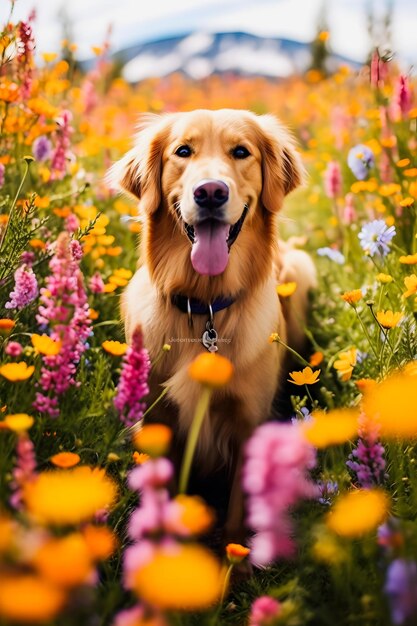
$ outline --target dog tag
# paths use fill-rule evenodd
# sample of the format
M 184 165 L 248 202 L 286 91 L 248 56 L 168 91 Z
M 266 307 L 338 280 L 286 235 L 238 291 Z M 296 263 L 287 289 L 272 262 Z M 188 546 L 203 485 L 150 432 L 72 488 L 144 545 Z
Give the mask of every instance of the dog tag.
M 202 342 L 205 348 L 210 352 L 218 352 L 217 341 L 218 335 L 216 331 L 211 325 L 209 320 L 206 325 L 206 329 L 202 336 Z

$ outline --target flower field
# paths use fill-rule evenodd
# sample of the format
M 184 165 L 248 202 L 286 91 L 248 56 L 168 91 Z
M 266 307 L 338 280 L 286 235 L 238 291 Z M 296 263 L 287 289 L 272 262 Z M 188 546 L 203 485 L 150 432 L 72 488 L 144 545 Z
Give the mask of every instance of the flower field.
M 45 51 L 36 62 L 31 20 L 13 24 L 12 15 L 0 36 L 0 625 L 94 626 L 267 625 L 406 625 L 417 624 L 417 269 L 417 83 L 375 52 L 370 65 L 356 72 L 343 65 L 330 77 L 313 70 L 282 82 L 214 76 L 195 84 L 178 75 L 130 86 L 121 79 L 107 57 L 108 45 L 95 49 L 95 65 L 86 75 L 79 72 L 71 42 L 64 42 L 61 56 Z M 105 185 L 105 172 L 131 145 L 132 130 L 141 114 L 201 108 L 248 108 L 258 113 L 273 112 L 294 130 L 308 173 L 307 184 L 288 198 L 281 225 L 282 235 L 312 253 L 320 280 L 311 300 L 308 355 L 295 355 L 288 383 L 291 409 L 285 422 L 269 421 L 258 429 L 248 444 L 242 478 L 251 537 L 247 545 L 229 544 L 224 551 L 212 551 L 206 538 L 215 523 L 215 512 L 201 498 L 187 493 L 192 443 L 180 477 L 180 494 L 172 493 L 173 465 L 168 461 L 171 431 L 160 423 L 132 429 L 153 407 L 147 406 L 148 378 L 152 366 L 139 331 L 126 346 L 119 311 L 119 297 L 135 270 L 141 226 L 135 205 Z M 189 375 L 201 384 L 201 401 L 196 407 L 196 424 L 202 419 L 213 387 L 225 385 L 233 374 L 233 365 L 220 356 L 205 354 L 191 365 Z M 277 297 L 292 298 L 296 283 L 277 284 Z M 233 576 L 243 563 L 255 566 L 248 580 Z M 269 338 L 271 351 L 282 341 L 278 334 Z M 171 347 L 161 339 L 161 360 Z

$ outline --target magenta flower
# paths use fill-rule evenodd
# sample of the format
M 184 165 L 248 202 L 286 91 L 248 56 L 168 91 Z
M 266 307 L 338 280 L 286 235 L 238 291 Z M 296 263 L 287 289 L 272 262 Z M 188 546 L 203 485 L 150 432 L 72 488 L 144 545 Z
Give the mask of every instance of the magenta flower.
M 96 294 L 103 293 L 104 291 L 104 284 L 103 280 L 101 276 L 97 271 L 96 273 L 92 275 L 89 281 L 88 285 L 91 292 Z
M 21 265 L 15 272 L 14 277 L 15 283 L 13 291 L 9 295 L 10 300 L 5 305 L 5 309 L 22 309 L 35 300 L 38 295 L 38 285 L 35 273 L 33 271 L 28 265 Z
M 410 87 L 408 76 L 400 75 L 395 85 L 392 103 L 392 107 L 395 117 L 402 118 L 406 118 L 412 106 L 412 91 Z
M 114 402 L 115 407 L 119 413 L 120 420 L 128 427 L 132 426 L 141 420 L 146 406 L 142 399 L 149 393 L 148 381 L 148 377 L 150 369 L 150 361 L 148 352 L 143 346 L 143 338 L 141 330 L 139 328 L 135 330 L 132 339 L 132 343 L 123 358 L 122 370 Z
M 70 148 L 71 144 L 70 139 L 73 129 L 71 125 L 72 117 L 72 113 L 68 110 L 63 110 L 60 115 L 56 120 L 58 125 L 58 129 L 56 133 L 57 137 L 56 145 L 51 157 L 52 161 L 51 165 L 52 177 L 54 179 L 60 179 L 64 177 L 66 170 L 66 164 L 67 160 L 70 156 Z
M 269 596 L 261 596 L 255 600 L 252 604 L 250 613 L 248 626 L 266 626 L 273 623 L 274 619 L 278 617 L 281 611 L 281 606 L 280 602 Z
M 3 187 L 3 186 L 5 182 L 5 167 L 3 163 L 0 163 L 0 188 Z
M 82 255 L 82 248 L 77 240 L 70 241 L 68 233 L 64 232 L 58 237 L 55 254 L 52 258 L 49 265 L 51 273 L 46 280 L 46 287 L 41 290 L 41 304 L 38 309 L 37 322 L 48 330 L 51 338 L 61 342 L 61 348 L 58 354 L 42 357 L 42 366 L 39 386 L 42 391 L 37 392 L 34 405 L 36 409 L 53 417 L 59 416 L 59 397 L 76 384 L 75 378 L 78 364 L 87 347 L 87 339 L 91 333 L 88 302 L 79 265 Z
M 324 182 L 325 192 L 328 197 L 333 199 L 340 195 L 342 188 L 342 179 L 340 166 L 337 161 L 330 161 L 328 165 L 324 174 Z
M 387 477 L 386 471 L 386 462 L 384 458 L 385 449 L 378 439 L 379 435 L 379 429 L 376 423 L 374 424 L 367 420 L 366 415 L 362 414 L 359 421 L 359 438 L 356 446 L 350 454 L 346 465 L 356 476 L 357 483 L 364 488 L 369 488 L 373 486 L 382 484 Z
M 13 357 L 13 358 L 17 357 L 21 355 L 23 350 L 22 346 L 19 342 L 13 341 L 9 341 L 6 346 L 5 349 L 5 353 L 9 356 Z
M 315 454 L 313 449 L 304 438 L 298 424 L 268 423 L 259 427 L 246 446 L 246 461 L 243 473 L 243 487 L 248 496 L 248 526 L 257 533 L 253 539 L 250 557 L 253 563 L 263 566 L 272 562 L 278 557 L 288 557 L 292 555 L 295 547 L 292 538 L 292 524 L 289 511 L 300 499 L 317 497 L 317 488 L 308 477 L 307 471 L 315 465 Z
M 23 501 L 23 487 L 36 476 L 36 458 L 33 443 L 26 434 L 18 437 L 16 448 L 16 459 L 15 466 L 12 472 L 12 480 L 10 484 L 12 492 L 9 502 L 12 507 L 18 510 L 22 509 Z

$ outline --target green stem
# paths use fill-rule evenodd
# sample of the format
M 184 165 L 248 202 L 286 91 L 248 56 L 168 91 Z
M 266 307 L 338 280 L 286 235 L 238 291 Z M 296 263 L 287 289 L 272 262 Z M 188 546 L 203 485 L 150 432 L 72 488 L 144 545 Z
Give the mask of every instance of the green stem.
M 281 345 L 285 348 L 292 354 L 302 363 L 307 366 L 310 367 L 310 363 L 300 355 L 300 354 L 279 338 L 275 340 L 275 342 L 280 344 Z
M 179 489 L 179 493 L 182 494 L 186 493 L 192 462 L 194 455 L 200 431 L 209 406 L 210 399 L 212 391 L 210 387 L 204 385 L 202 392 L 198 401 L 191 427 L 188 437 L 180 474 Z
M 222 593 L 220 602 L 220 606 L 222 606 L 224 602 L 229 586 L 231 576 L 234 565 L 233 563 L 230 563 L 226 572 L 224 579 Z
M 168 391 L 168 387 L 165 387 L 160 394 L 152 404 L 147 408 L 142 417 L 141 420 L 145 418 L 147 415 L 160 401 L 165 396 Z
M 310 400 L 312 407 L 314 406 L 313 398 L 312 397 L 308 387 L 308 384 L 303 385 L 305 386 L 308 397 Z
M 356 308 L 357 307 L 353 307 L 366 337 L 367 337 L 369 344 L 377 360 L 379 360 L 379 356 L 374 346 L 371 338 L 369 333 L 360 316 Z
M 9 214 L 9 218 L 6 224 L 5 230 L 4 230 L 2 238 L 0 242 L 0 251 L 5 241 L 8 230 L 12 217 L 13 212 L 20 194 L 29 170 L 30 165 L 30 161 L 25 159 L 25 163 L 26 167 L 19 186 L 11 206 Z

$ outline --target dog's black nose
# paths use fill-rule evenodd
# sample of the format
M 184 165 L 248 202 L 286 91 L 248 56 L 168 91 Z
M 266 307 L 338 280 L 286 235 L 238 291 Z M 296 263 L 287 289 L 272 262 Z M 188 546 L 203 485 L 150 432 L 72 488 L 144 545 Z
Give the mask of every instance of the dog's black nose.
M 197 205 L 202 208 L 212 209 L 217 208 L 226 203 L 229 197 L 229 189 L 227 184 L 220 180 L 206 179 L 199 182 L 193 189 L 193 193 L 194 199 Z

